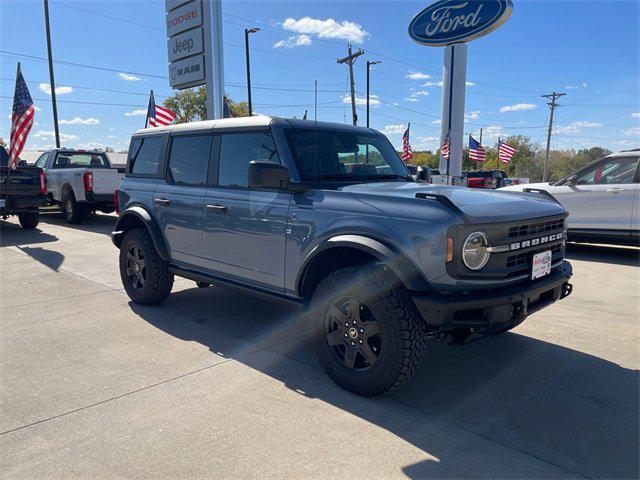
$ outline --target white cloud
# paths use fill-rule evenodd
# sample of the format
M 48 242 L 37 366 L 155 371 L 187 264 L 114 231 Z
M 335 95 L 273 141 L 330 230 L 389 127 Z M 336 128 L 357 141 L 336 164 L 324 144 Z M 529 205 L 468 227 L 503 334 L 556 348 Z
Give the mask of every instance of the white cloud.
M 146 115 L 147 111 L 146 109 L 135 109 L 135 110 L 128 112 L 125 113 L 125 116 L 142 116 Z
M 391 125 L 386 125 L 381 131 L 381 132 L 386 135 L 397 134 L 405 133 L 404 132 L 407 128 L 405 124 L 389 124 Z
M 441 124 L 442 122 L 442 120 L 440 119 L 436 120 L 434 120 L 429 123 L 433 124 Z
M 377 95 L 371 93 L 370 98 L 370 106 L 377 106 L 381 103 Z M 366 97 L 360 97 L 356 96 L 355 101 L 356 105 L 361 106 L 366 105 Z M 345 94 L 341 99 L 343 103 L 347 104 L 351 104 L 351 98 L 349 94 Z
M 634 112 L 629 115 L 633 118 L 640 118 L 640 112 Z
M 431 93 L 425 90 L 420 90 L 413 93 L 412 92 L 412 96 L 427 96 Z
M 601 123 L 585 121 L 577 121 L 558 129 L 561 133 L 576 133 L 580 132 L 584 128 L 599 128 L 604 125 Z
M 471 86 L 475 86 L 476 84 L 475 82 L 467 81 L 466 82 L 466 86 L 470 87 Z
M 417 138 L 417 143 L 412 148 L 417 149 L 438 150 L 440 142 L 440 138 L 435 136 L 423 136 Z
M 635 127 L 625 131 L 625 135 L 634 135 L 632 136 L 640 135 L 640 127 Z
M 404 98 L 404 101 L 408 102 L 415 103 L 419 101 L 417 97 L 411 96 L 412 97 L 408 97 Z
M 123 73 L 118 73 L 119 78 L 126 81 L 140 81 L 143 80 L 139 77 L 131 74 Z
M 502 126 L 499 126 L 493 125 L 491 126 L 485 127 L 483 132 L 485 137 L 492 138 L 504 137 L 506 134 Z
M 37 111 L 41 111 L 43 110 L 39 107 L 34 105 L 34 110 Z
M 299 46 L 306 46 L 311 45 L 312 41 L 310 37 L 305 34 L 301 34 L 303 35 L 291 36 L 284 40 L 280 40 L 273 45 L 273 48 L 281 48 L 283 47 L 288 48 L 293 48 Z
M 425 80 L 431 78 L 432 78 L 431 75 L 419 72 L 411 71 L 409 71 L 405 76 L 406 79 L 415 80 Z
M 358 44 L 363 43 L 364 39 L 370 35 L 359 24 L 348 21 L 337 21 L 331 18 L 328 18 L 324 20 L 313 18 L 307 16 L 299 19 L 288 18 L 282 23 L 282 27 L 286 30 L 299 34 L 315 35 L 320 38 L 337 39 L 341 39 Z
M 59 86 L 54 89 L 56 90 L 55 91 L 56 95 L 61 95 L 68 94 L 73 92 L 73 88 L 69 86 Z M 49 95 L 52 93 L 50 84 L 46 83 L 40 83 L 38 87 L 40 91 Z
M 585 82 L 581 82 L 583 83 L 581 84 L 583 88 L 587 88 L 588 86 L 589 85 Z
M 38 130 L 34 136 L 40 138 L 49 140 L 55 138 L 55 131 L 50 131 Z M 60 140 L 64 142 L 67 141 L 74 141 L 79 139 L 79 137 L 75 135 L 71 135 L 62 133 L 60 133 Z
M 90 117 L 92 118 L 83 119 L 79 117 L 74 117 L 73 119 L 69 120 L 67 120 L 63 119 L 58 122 L 62 125 L 95 125 L 100 124 L 100 120 L 96 118 Z
M 429 81 L 424 83 L 420 86 L 425 87 L 441 87 L 443 86 L 443 82 L 442 81 L 432 82 L 434 81 Z
M 525 111 L 532 110 L 538 107 L 537 106 L 537 105 L 529 103 L 516 103 L 518 104 L 509 105 L 501 107 L 499 110 L 502 113 L 516 111 Z
M 481 112 L 479 111 L 471 111 L 473 112 L 466 113 L 464 116 L 465 121 L 474 120 L 478 120 Z

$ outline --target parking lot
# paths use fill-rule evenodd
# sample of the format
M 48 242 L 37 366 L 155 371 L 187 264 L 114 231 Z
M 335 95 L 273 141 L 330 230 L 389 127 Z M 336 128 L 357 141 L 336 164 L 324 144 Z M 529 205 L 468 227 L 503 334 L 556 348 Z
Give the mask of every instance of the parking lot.
M 574 294 L 533 316 L 512 332 L 458 347 L 430 341 L 425 364 L 410 384 L 386 397 L 371 399 L 357 397 L 335 386 L 317 366 L 300 325 L 301 311 L 218 288 L 198 289 L 193 282 L 177 278 L 171 297 L 161 306 L 143 307 L 132 304 L 122 289 L 118 271 L 118 251 L 109 240 L 116 216 L 95 215 L 79 226 L 66 225 L 58 213 L 42 214 L 39 230 L 23 231 L 13 219 L 0 223 L 2 284 L 0 307 L 1 410 L 0 421 L 1 477 L 6 478 L 215 477 L 272 478 L 446 478 L 479 477 L 521 478 L 578 477 L 633 478 L 639 475 L 640 272 L 637 249 L 571 245 L 567 254 L 574 266 Z

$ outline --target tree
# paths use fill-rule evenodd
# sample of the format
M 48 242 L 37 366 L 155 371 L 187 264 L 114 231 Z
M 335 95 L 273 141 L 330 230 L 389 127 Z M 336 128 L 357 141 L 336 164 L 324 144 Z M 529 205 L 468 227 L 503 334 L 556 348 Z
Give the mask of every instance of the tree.
M 201 86 L 196 89 L 189 89 L 183 90 L 168 98 L 162 104 L 177 115 L 176 123 L 184 123 L 192 121 L 207 120 L 206 101 L 206 90 L 204 86 Z M 234 117 L 248 116 L 248 106 L 247 102 L 235 102 L 225 93 L 225 98 Z
M 4 138 L 0 137 L 0 146 L 4 147 L 6 150 L 7 146 L 6 142 Z

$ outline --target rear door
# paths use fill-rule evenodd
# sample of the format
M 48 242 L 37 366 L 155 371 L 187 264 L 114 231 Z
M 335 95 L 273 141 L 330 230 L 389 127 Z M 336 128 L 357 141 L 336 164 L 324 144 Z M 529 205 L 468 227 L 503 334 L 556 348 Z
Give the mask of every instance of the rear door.
M 245 282 L 284 292 L 284 263 L 287 217 L 291 194 L 282 192 L 264 191 L 248 188 L 248 167 L 251 160 L 281 163 L 270 131 L 246 133 L 227 133 L 217 136 L 216 144 L 218 155 L 218 175 L 213 174 L 212 185 L 208 188 L 205 198 L 205 216 L 204 249 L 207 267 L 211 272 Z
M 569 212 L 568 227 L 574 229 L 628 231 L 631 224 L 634 198 L 638 185 L 634 180 L 638 162 L 638 156 L 623 157 L 619 156 L 606 158 L 577 173 L 576 185 L 565 185 L 553 187 L 550 190 Z
M 177 135 L 171 137 L 165 177 L 165 182 L 161 182 L 155 190 L 154 199 L 155 214 L 168 245 L 171 257 L 176 263 L 188 266 L 200 266 L 203 250 L 204 197 L 205 193 L 213 138 L 213 134 L 198 134 L 196 135 Z

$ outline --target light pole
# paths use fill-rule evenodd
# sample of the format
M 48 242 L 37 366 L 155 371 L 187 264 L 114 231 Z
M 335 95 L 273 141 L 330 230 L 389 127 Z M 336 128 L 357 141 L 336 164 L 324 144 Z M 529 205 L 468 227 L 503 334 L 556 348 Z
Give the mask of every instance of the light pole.
M 368 129 L 370 125 L 370 66 L 381 63 L 380 61 L 367 61 L 366 66 L 366 125 Z
M 256 27 L 249 29 L 245 29 L 245 41 L 246 63 L 247 80 L 248 98 L 248 110 L 249 116 L 252 116 L 252 109 L 251 86 L 250 66 L 249 43 L 249 34 L 258 32 L 260 29 Z

